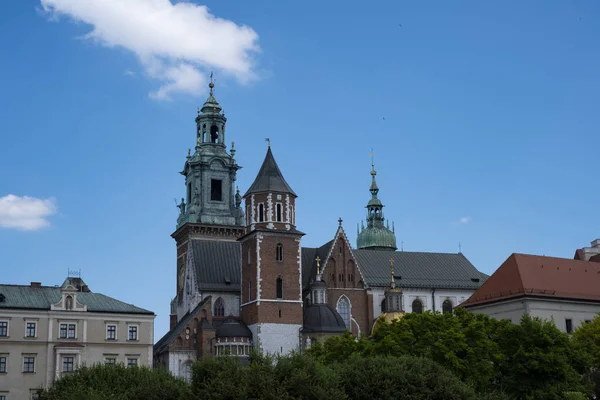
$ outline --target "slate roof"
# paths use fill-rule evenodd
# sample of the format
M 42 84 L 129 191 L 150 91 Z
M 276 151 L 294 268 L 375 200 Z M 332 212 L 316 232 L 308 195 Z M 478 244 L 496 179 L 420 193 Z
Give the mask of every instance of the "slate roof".
M 396 281 L 399 286 L 409 288 L 435 288 L 458 289 L 477 289 L 489 276 L 478 271 L 462 253 L 437 253 L 358 249 L 353 251 L 358 265 L 368 286 L 375 287 L 388 287 L 390 282 L 390 258 L 394 258 Z
M 303 290 L 308 289 L 311 278 L 316 276 L 316 262 L 315 260 L 318 255 L 321 261 L 321 266 L 323 267 L 326 258 L 333 244 L 334 240 L 331 240 L 322 246 L 318 248 L 311 248 L 303 247 L 301 248 L 302 266 L 302 284 Z
M 180 334 L 183 329 L 187 326 L 193 317 L 197 314 L 199 309 L 212 297 L 208 296 L 197 305 L 195 309 L 187 313 L 184 317 L 179 320 L 175 327 L 165 334 L 154 346 L 154 353 L 157 354 L 161 353 L 168 348 L 168 346 L 175 337 Z
M 593 262 L 561 258 L 513 253 L 474 294 L 461 305 L 466 307 L 495 302 L 512 298 L 527 296 L 595 301 L 600 301 L 600 264 Z
M 61 288 L 48 286 L 34 287 L 27 285 L 10 285 L 0 284 L 0 292 L 4 297 L 4 301 L 0 302 L 0 309 L 25 309 L 50 310 L 52 304 L 57 303 L 61 298 Z M 82 304 L 86 305 L 89 312 L 121 313 L 130 314 L 145 314 L 154 315 L 154 312 L 118 300 L 99 293 L 85 292 L 77 292 L 77 301 Z
M 199 290 L 240 291 L 241 267 L 241 244 L 238 242 L 223 242 L 211 240 L 191 240 L 191 244 L 194 263 L 198 286 Z
M 302 332 L 343 332 L 347 329 L 342 318 L 334 308 L 327 304 L 313 304 L 306 308 L 303 317 L 303 325 Z
M 270 147 L 269 146 L 266 156 L 255 180 L 244 196 L 245 197 L 250 194 L 254 193 L 267 192 L 271 191 L 273 192 L 288 193 L 296 197 L 298 197 L 285 180 L 275 160 Z

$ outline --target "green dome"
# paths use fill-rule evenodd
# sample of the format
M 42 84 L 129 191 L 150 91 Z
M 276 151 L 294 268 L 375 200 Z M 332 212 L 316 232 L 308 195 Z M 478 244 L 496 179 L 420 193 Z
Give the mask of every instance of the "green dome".
M 368 227 L 358 234 L 357 241 L 357 249 L 386 249 L 395 250 L 397 249 L 396 242 L 396 238 L 394 232 L 383 226 L 380 227 L 372 226 Z
M 397 250 L 395 232 L 389 229 L 389 221 L 387 228 L 384 224 L 383 208 L 384 206 L 377 196 L 379 191 L 376 181 L 376 172 L 372 163 L 372 169 L 371 173 L 372 179 L 371 185 L 369 190 L 372 196 L 367 205 L 367 227 L 359 230 L 357 238 L 357 249 L 382 249 Z

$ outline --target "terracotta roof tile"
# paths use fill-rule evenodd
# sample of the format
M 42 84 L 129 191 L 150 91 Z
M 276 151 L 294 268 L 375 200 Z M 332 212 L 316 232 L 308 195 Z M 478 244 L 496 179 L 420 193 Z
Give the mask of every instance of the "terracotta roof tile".
M 600 301 L 600 265 L 596 263 L 578 260 L 543 256 L 520 254 L 513 253 L 484 283 L 462 306 L 469 306 L 483 304 L 516 297 L 529 296 L 548 297 L 583 300 Z

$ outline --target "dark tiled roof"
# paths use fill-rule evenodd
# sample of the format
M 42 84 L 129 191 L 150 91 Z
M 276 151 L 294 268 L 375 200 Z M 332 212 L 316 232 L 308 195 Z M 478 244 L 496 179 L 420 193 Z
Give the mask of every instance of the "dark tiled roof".
M 168 348 L 168 346 L 176 336 L 180 334 L 184 327 L 186 327 L 194 316 L 197 314 L 200 309 L 212 296 L 208 296 L 198 304 L 195 309 L 187 313 L 183 318 L 179 320 L 175 327 L 164 335 L 154 346 L 154 354 L 158 354 L 161 353 Z
M 562 298 L 581 300 L 600 301 L 600 265 L 593 262 L 561 258 L 521 254 L 512 254 L 473 295 L 461 305 L 470 306 L 494 302 L 511 298 L 527 296 Z
M 394 258 L 395 275 L 402 278 L 395 281 L 402 287 L 424 288 L 471 289 L 477 289 L 488 276 L 478 271 L 467 259 L 462 253 L 438 253 L 373 250 L 353 250 L 358 265 L 368 286 L 375 287 L 387 287 L 390 283 L 390 258 Z
M 314 304 L 306 308 L 303 317 L 303 325 L 302 332 L 343 332 L 347 329 L 342 318 L 334 308 L 327 304 Z
M 198 286 L 200 290 L 236 291 L 240 291 L 241 267 L 241 244 L 238 242 L 223 242 L 207 240 L 191 240 L 191 244 Z
M 23 285 L 0 285 L 0 292 L 4 297 L 4 301 L 0 302 L 0 308 L 50 310 L 52 304 L 57 303 L 61 298 L 61 288 L 48 286 L 34 287 Z M 77 292 L 77 301 L 82 304 L 87 306 L 88 312 L 124 313 L 129 314 L 148 314 L 153 315 L 153 312 L 118 300 L 99 293 L 83 292 Z
M 288 193 L 294 196 L 297 196 L 285 180 L 273 156 L 270 146 L 269 147 L 266 156 L 255 180 L 244 196 L 245 197 L 250 194 L 254 193 L 267 192 L 271 191 L 273 192 Z
M 217 329 L 215 335 L 220 338 L 252 338 L 252 334 L 248 327 L 241 321 L 237 319 L 233 318 L 227 318 Z
M 310 248 L 304 247 L 301 249 L 302 263 L 302 284 L 303 290 L 307 290 L 311 279 L 316 276 L 316 262 L 315 260 L 318 255 L 321 261 L 321 266 L 323 267 L 326 258 L 333 244 L 334 240 L 331 240 L 322 246 L 318 248 Z

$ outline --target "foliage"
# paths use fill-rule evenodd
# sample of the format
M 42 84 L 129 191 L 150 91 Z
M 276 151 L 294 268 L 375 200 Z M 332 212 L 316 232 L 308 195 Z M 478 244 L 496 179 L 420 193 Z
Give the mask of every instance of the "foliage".
M 232 357 L 205 358 L 194 364 L 193 371 L 193 391 L 196 398 L 209 399 L 278 399 L 292 400 L 297 399 L 309 400 L 316 399 L 341 400 L 347 399 L 340 385 L 338 375 L 330 368 L 325 366 L 310 356 L 298 354 L 282 357 L 276 359 L 254 353 L 250 358 L 248 364 L 244 366 L 236 359 Z M 236 381 L 231 381 L 234 376 Z
M 436 363 L 426 359 L 407 356 L 397 357 L 386 356 L 366 357 L 354 353 L 349 359 L 342 363 L 336 363 L 332 366 L 338 373 L 342 380 L 343 388 L 349 399 L 400 399 L 411 400 L 415 399 L 442 400 L 468 400 L 477 398 L 473 389 L 462 383 L 459 379 Z
M 590 360 L 591 368 L 587 376 L 589 380 L 594 388 L 594 392 L 597 397 L 600 397 L 600 315 L 597 315 L 591 322 L 583 324 L 576 329 L 572 336 L 573 343 L 578 349 L 588 355 Z
M 91 400 L 172 400 L 188 399 L 191 395 L 190 387 L 183 380 L 174 377 L 167 371 L 142 367 L 127 368 L 123 364 L 111 365 L 103 365 L 99 364 L 91 367 L 82 367 L 76 371 L 57 380 L 51 388 L 40 392 L 40 400 L 78 400 L 82 399 Z
M 420 314 L 411 313 L 391 323 L 382 323 L 369 340 L 356 340 L 349 336 L 331 338 L 321 346 L 316 346 L 309 352 L 326 364 L 345 361 L 355 355 L 366 357 L 407 355 L 426 358 L 434 361 L 444 367 L 473 388 L 483 397 L 493 399 L 514 398 L 527 399 L 531 398 L 562 399 L 564 393 L 570 391 L 589 392 L 584 379 L 589 373 L 590 361 L 584 350 L 599 335 L 589 326 L 590 333 L 580 332 L 581 344 L 577 344 L 577 340 L 571 341 L 568 335 L 559 331 L 553 323 L 525 316 L 517 325 L 505 320 L 499 321 L 480 314 L 474 314 L 460 308 L 453 314 L 426 313 Z M 596 340 L 593 345 L 599 348 L 600 340 Z
M 588 398 L 586 395 L 580 392 L 565 392 L 564 395 L 564 400 L 587 400 Z

